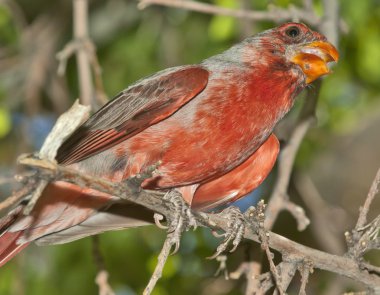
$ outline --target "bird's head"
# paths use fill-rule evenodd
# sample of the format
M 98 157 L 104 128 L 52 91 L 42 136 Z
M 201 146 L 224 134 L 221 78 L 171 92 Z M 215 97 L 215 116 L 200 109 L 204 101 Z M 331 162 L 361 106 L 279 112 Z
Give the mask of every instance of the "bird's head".
M 329 63 L 338 61 L 339 55 L 338 51 L 332 44 L 328 42 L 326 37 L 319 33 L 312 30 L 305 25 L 300 23 L 287 23 L 280 26 L 263 32 L 251 38 L 247 39 L 248 43 L 253 44 L 256 50 L 259 48 L 260 57 L 261 62 L 274 65 L 273 68 L 277 64 L 282 67 L 295 69 L 304 75 L 305 81 L 308 84 L 322 76 L 330 73 Z

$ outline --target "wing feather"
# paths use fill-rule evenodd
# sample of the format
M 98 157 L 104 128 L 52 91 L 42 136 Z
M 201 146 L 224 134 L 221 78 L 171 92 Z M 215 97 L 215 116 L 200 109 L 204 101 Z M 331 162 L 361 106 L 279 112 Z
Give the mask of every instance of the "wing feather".
M 150 126 L 168 117 L 201 92 L 207 86 L 209 74 L 207 70 L 199 66 L 187 66 L 165 70 L 145 79 L 139 81 L 119 94 L 91 117 L 68 138 L 62 145 L 58 151 L 56 159 L 60 164 L 70 164 L 78 162 L 115 145 L 120 142 L 129 138 Z

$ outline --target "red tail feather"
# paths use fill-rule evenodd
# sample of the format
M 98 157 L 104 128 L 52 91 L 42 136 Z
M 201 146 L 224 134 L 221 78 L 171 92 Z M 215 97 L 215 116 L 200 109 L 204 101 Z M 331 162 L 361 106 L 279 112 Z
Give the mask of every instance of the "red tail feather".
M 23 234 L 23 230 L 18 232 L 7 232 L 3 233 L 0 237 L 0 267 L 1 267 L 10 260 L 23 249 L 29 244 L 29 242 L 20 244 L 16 244 L 19 237 Z
M 20 205 L 4 217 L 0 219 L 0 267 L 7 262 L 29 244 L 29 243 L 77 225 L 81 223 L 97 212 L 98 209 L 105 207 L 114 200 L 112 196 L 104 194 L 88 189 L 84 189 L 72 184 L 61 182 L 55 182 L 47 186 L 30 215 L 23 215 L 24 205 Z
M 22 212 L 25 206 L 20 205 L 0 220 L 0 267 L 2 266 L 29 244 L 30 243 L 26 243 L 18 244 L 17 242 L 18 238 L 23 234 L 23 231 L 11 232 L 7 231 L 10 226 L 14 223 Z

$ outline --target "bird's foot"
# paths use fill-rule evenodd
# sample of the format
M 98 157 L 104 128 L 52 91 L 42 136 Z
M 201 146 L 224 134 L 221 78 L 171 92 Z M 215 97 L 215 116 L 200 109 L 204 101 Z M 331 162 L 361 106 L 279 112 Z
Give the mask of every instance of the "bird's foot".
M 234 206 L 230 206 L 222 211 L 222 212 L 218 214 L 222 217 L 227 218 L 228 222 L 228 228 L 226 232 L 222 234 L 216 233 L 218 232 L 213 232 L 214 236 L 219 237 L 224 237 L 224 241 L 217 247 L 215 254 L 207 259 L 213 259 L 217 257 L 225 251 L 226 251 L 228 247 L 232 242 L 232 247 L 229 252 L 235 251 L 237 247 L 240 243 L 243 237 L 245 230 L 245 216 L 241 213 L 240 209 Z
M 170 190 L 163 198 L 165 204 L 172 213 L 166 217 L 167 221 L 167 225 L 164 225 L 160 222 L 164 219 L 162 215 L 157 213 L 154 214 L 154 219 L 156 224 L 159 228 L 166 229 L 170 237 L 171 242 L 174 246 L 173 255 L 177 252 L 179 248 L 182 232 L 187 231 L 192 228 L 196 229 L 197 225 L 196 220 L 191 212 L 191 210 L 187 203 L 185 202 L 180 193 L 175 190 Z

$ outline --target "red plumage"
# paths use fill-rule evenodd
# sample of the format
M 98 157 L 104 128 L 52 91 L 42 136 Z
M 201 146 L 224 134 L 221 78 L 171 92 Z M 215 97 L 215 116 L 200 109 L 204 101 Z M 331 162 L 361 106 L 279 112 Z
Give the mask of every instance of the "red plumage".
M 337 51 L 324 37 L 301 24 L 289 23 L 249 38 L 221 54 L 207 59 L 198 65 L 177 67 L 165 70 L 137 82 L 122 92 L 85 122 L 58 150 L 57 162 L 91 175 L 99 176 L 118 182 L 142 172 L 148 167 L 160 161 L 157 175 L 143 182 L 143 188 L 156 189 L 177 189 L 195 210 L 207 209 L 236 200 L 256 188 L 266 177 L 274 165 L 279 149 L 278 139 L 271 133 L 276 124 L 292 107 L 295 96 L 309 83 L 318 77 L 328 73 L 326 64 L 339 58 Z M 132 204 L 118 204 L 115 197 L 62 182 L 56 182 L 47 187 L 31 216 L 22 216 L 17 212 L 12 215 L 12 222 L 3 223 L 0 229 L 3 233 L 0 239 L 0 266 L 33 240 L 41 244 L 62 243 L 107 230 L 118 229 L 145 224 L 151 219 L 151 212 Z

